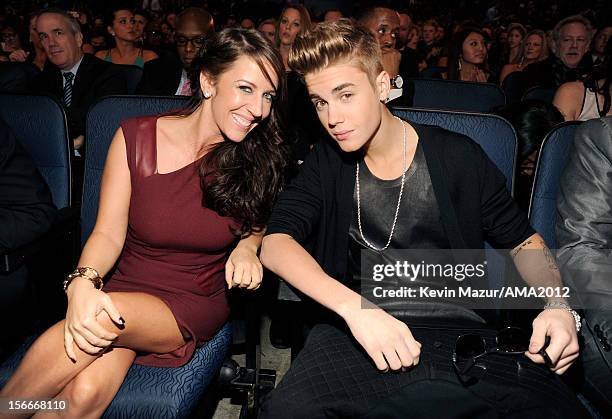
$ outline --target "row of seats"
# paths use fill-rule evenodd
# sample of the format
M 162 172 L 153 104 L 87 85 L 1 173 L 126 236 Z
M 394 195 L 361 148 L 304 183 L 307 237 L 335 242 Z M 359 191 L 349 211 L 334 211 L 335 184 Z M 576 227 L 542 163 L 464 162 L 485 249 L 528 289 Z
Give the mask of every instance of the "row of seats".
M 185 417 L 191 412 L 220 367 L 231 342 L 231 327 L 225 326 L 211 342 L 199 349 L 193 359 L 183 367 L 175 369 L 148 367 L 133 365 L 125 381 L 106 413 L 106 417 Z M 16 95 L 0 95 L 0 115 L 13 129 L 30 153 L 50 187 L 55 204 L 60 208 L 70 207 L 72 202 L 70 183 L 71 179 L 70 159 L 72 147 L 68 137 L 64 112 L 60 104 L 47 97 Z M 157 97 L 118 96 L 105 98 L 93 105 L 88 113 L 86 128 L 87 148 L 81 216 L 81 245 L 85 242 L 92 230 L 96 219 L 101 177 L 108 148 L 121 120 L 135 116 L 165 113 L 183 107 L 188 99 L 184 97 Z M 408 108 L 395 108 L 394 113 L 398 116 L 413 122 L 435 125 L 466 135 L 478 143 L 506 177 L 508 190 L 512 191 L 517 151 L 517 138 L 513 127 L 504 119 L 494 115 Z M 554 248 L 554 202 L 560 174 L 566 162 L 576 123 L 566 123 L 554 129 L 545 139 L 537 166 L 535 186 L 531 202 L 530 215 L 533 226 L 543 235 L 550 246 Z M 489 249 L 487 255 L 491 286 L 498 287 L 504 282 L 505 261 L 501 256 Z M 0 369 L 0 386 L 6 381 L 23 355 L 27 344 L 4 364 Z
M 413 107 L 427 109 L 440 109 L 473 112 L 488 112 L 495 107 L 530 99 L 537 99 L 551 103 L 554 96 L 554 89 L 534 87 L 524 93 L 522 75 L 519 71 L 511 74 L 505 79 L 501 88 L 495 84 L 436 79 L 427 78 L 427 74 L 422 75 L 423 78 L 409 79 L 407 83 L 412 83 L 414 87 Z M 126 77 L 129 94 L 134 94 L 142 75 L 142 70 L 139 66 L 127 65 L 119 65 Z
M 408 83 L 412 83 L 414 89 L 413 108 L 440 109 L 470 112 L 488 112 L 492 109 L 507 104 L 534 99 L 552 103 L 555 91 L 554 89 L 536 87 L 532 87 L 523 94 L 522 79 L 516 78 L 522 76 L 518 71 L 509 75 L 501 88 L 497 84 L 435 79 L 409 79 Z

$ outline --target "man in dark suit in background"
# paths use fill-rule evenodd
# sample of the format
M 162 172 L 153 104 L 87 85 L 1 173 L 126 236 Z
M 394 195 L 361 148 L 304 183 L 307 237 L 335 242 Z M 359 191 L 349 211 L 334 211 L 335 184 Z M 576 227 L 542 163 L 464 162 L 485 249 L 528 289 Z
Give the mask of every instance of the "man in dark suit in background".
M 188 76 L 188 72 L 192 62 L 198 55 L 206 38 L 214 32 L 214 24 L 212 15 L 205 10 L 197 7 L 189 7 L 178 15 L 174 38 L 176 44 L 177 56 L 172 58 L 163 58 L 152 60 L 145 64 L 142 78 L 136 92 L 137 94 L 158 95 L 191 95 L 191 88 Z
M 46 65 L 43 71 L 33 80 L 30 90 L 35 94 L 46 94 L 54 97 L 64 104 L 68 121 L 69 134 L 74 143 L 75 149 L 80 149 L 84 143 L 86 113 L 91 105 L 103 96 L 128 93 L 125 77 L 122 72 L 112 64 L 99 59 L 89 54 L 83 54 L 81 47 L 83 43 L 83 37 L 78 22 L 64 11 L 60 9 L 46 9 L 39 14 L 36 25 L 36 29 L 51 65 Z

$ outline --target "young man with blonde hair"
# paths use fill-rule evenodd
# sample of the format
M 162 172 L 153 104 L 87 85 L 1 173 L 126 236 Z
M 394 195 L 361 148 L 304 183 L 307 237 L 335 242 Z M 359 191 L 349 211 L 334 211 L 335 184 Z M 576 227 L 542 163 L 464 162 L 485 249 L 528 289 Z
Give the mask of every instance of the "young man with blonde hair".
M 518 355 L 480 353 L 478 359 L 464 358 L 458 342 L 476 336 L 490 350 L 504 351 L 498 334 L 475 309 L 433 300 L 420 308 L 410 300 L 384 301 L 368 300 L 369 274 L 360 267 L 364 259 L 391 266 L 400 249 L 424 249 L 437 257 L 442 249 L 483 249 L 485 239 L 500 249 L 511 249 L 512 258 L 528 285 L 560 286 L 560 278 L 547 250 L 505 188 L 505 179 L 478 146 L 466 137 L 435 127 L 409 123 L 393 116 L 384 103 L 390 91 L 389 76 L 380 65 L 381 50 L 370 32 L 345 20 L 318 25 L 296 40 L 289 56 L 289 66 L 303 77 L 320 120 L 332 138 L 317 144 L 276 204 L 262 245 L 261 263 L 326 309 L 327 316 L 311 330 L 307 342 L 276 390 L 272 392 L 262 407 L 263 418 L 304 418 L 339 417 L 349 418 L 533 416 L 581 417 L 580 404 L 554 373 L 563 374 L 578 355 L 576 313 L 562 301 L 554 301 L 535 318 L 532 336 Z M 420 278 L 415 284 L 439 289 L 441 282 L 420 283 Z M 314 243 L 310 254 L 301 246 L 307 239 Z

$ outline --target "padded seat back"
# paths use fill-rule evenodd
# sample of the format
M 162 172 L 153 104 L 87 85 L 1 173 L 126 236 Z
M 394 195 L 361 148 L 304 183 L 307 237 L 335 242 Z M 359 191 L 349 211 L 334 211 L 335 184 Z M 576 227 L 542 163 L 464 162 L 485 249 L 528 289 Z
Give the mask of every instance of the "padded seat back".
M 485 114 L 412 109 L 408 108 L 394 108 L 393 113 L 399 117 L 417 123 L 438 126 L 454 132 L 466 135 L 481 146 L 485 152 L 506 178 L 506 187 L 512 193 L 517 149 L 517 138 L 515 130 L 508 121 L 495 115 Z M 495 289 L 500 288 L 505 282 L 505 276 L 506 264 L 504 258 L 487 244 L 486 251 L 488 278 L 490 286 Z
M 72 151 L 72 146 L 69 140 L 66 117 L 62 106 L 52 98 L 45 96 L 10 94 L 0 94 L 0 116 L 11 128 L 31 156 L 33 161 L 50 188 L 54 204 L 60 209 L 68 207 L 72 204 L 71 190 L 71 169 L 70 158 Z
M 445 129 L 465 135 L 480 145 L 488 156 L 496 165 L 506 178 L 508 191 L 512 191 L 514 174 L 516 164 L 517 142 L 517 135 L 511 124 L 503 118 L 489 114 L 427 110 L 397 107 L 392 110 L 395 115 L 404 119 L 417 123 L 438 126 Z
M 96 220 L 99 201 L 100 186 L 102 174 L 109 146 L 122 120 L 128 119 L 133 117 L 166 113 L 185 107 L 188 102 L 189 98 L 176 96 L 111 96 L 102 99 L 93 105 L 88 112 L 86 128 L 87 142 L 87 152 L 85 162 L 84 186 L 81 212 L 82 224 L 81 241 L 83 245 L 93 229 Z
M 448 110 L 475 112 L 488 112 L 493 108 L 497 106 L 504 105 L 506 101 L 504 93 L 499 86 L 489 83 L 479 83 L 459 81 L 454 81 L 438 79 L 410 79 L 414 86 L 414 94 L 413 107 L 418 108 Z
M 536 166 L 534 182 L 529 209 L 529 216 L 532 226 L 544 239 L 549 248 L 556 249 L 557 245 L 555 231 L 556 209 L 556 201 L 561 176 L 569 160 L 576 130 L 580 122 L 567 122 L 557 126 L 547 134 L 541 146 Z

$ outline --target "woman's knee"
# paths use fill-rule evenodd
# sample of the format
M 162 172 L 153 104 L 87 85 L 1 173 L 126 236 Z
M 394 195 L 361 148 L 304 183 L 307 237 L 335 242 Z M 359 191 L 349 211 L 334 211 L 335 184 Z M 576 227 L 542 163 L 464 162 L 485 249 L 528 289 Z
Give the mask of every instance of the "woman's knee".
M 184 345 L 185 341 L 179 329 L 173 314 L 165 303 L 158 298 L 150 295 L 139 293 L 108 293 L 113 304 L 125 320 L 125 325 L 117 325 L 104 311 L 98 316 L 98 320 L 104 328 L 119 335 L 116 345 L 130 348 L 146 352 L 154 352 L 163 353 L 170 352 Z
M 73 379 L 62 393 L 66 398 L 67 405 L 72 417 L 84 417 L 92 412 L 101 408 L 105 408 L 107 403 L 105 399 L 104 384 L 98 381 L 93 377 L 86 375 L 80 375 Z

